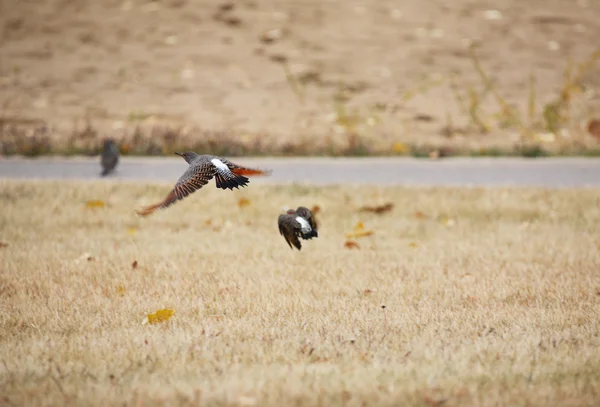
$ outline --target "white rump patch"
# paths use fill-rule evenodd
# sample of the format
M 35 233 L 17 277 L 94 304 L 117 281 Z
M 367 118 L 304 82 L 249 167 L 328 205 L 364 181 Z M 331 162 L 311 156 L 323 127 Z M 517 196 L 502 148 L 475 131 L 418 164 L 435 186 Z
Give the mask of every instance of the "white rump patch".
M 216 158 L 215 158 L 211 160 L 211 163 L 220 170 L 228 172 L 230 172 L 229 168 L 223 162 Z
M 298 216 L 297 218 L 296 216 L 296 220 L 301 226 L 301 228 L 303 233 L 307 233 L 311 231 L 312 229 L 310 225 L 307 220 L 302 217 Z

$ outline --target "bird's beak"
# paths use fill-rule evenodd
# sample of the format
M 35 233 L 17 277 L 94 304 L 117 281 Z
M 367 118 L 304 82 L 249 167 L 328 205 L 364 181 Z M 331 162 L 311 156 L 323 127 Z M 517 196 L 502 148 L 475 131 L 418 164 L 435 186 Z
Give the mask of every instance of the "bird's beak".
M 181 156 L 182 158 L 184 154 L 179 152 L 175 152 L 175 154 Z

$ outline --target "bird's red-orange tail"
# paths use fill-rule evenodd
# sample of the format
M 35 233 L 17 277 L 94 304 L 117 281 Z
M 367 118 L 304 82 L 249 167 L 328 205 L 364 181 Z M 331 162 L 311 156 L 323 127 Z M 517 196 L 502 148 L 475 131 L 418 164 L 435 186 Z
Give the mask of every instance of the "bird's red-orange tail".
M 231 170 L 234 174 L 239 175 L 248 176 L 267 176 L 271 174 L 271 171 L 260 170 L 258 169 L 243 168 L 239 167 L 241 168 L 235 168 Z

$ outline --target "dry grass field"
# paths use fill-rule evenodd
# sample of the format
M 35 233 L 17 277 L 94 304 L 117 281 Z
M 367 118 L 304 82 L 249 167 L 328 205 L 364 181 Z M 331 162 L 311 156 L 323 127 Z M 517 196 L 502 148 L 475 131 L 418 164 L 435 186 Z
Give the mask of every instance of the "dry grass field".
M 142 185 L 111 182 L 69 183 L 0 181 L 0 215 L 0 405 L 104 406 L 108 405 L 377 406 L 590 406 L 600 404 L 600 190 L 473 189 L 269 186 L 255 185 L 235 193 L 217 190 L 212 184 L 171 208 L 140 220 L 133 210 L 162 198 L 171 185 Z M 302 251 L 291 251 L 277 230 L 276 219 L 285 206 L 319 205 L 320 236 L 303 244 Z M 374 234 L 356 239 L 359 248 L 345 248 L 346 235 L 359 220 Z M 176 311 L 167 322 L 147 324 L 147 315 L 165 307 Z M 393 202 L 391 211 L 379 214 L 358 210 L 364 205 L 379 205 Z

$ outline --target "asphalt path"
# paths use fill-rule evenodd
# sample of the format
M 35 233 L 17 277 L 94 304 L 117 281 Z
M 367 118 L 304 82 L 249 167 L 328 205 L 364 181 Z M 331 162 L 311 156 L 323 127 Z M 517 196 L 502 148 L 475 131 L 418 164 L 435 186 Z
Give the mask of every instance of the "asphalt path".
M 562 188 L 600 187 L 600 158 L 539 158 L 533 159 L 511 158 L 446 158 L 438 160 L 402 158 L 274 158 L 234 157 L 232 161 L 241 165 L 272 170 L 270 177 L 254 177 L 251 183 L 304 183 L 320 185 L 343 184 L 399 185 L 422 186 L 468 186 L 491 187 L 508 186 Z M 18 157 L 0 158 L 0 178 L 25 179 L 70 179 L 91 180 L 104 179 L 108 181 L 129 180 L 168 182 L 175 182 L 188 166 L 182 158 L 175 157 L 122 157 L 115 173 L 103 178 L 99 176 L 101 167 L 99 157 L 48 157 L 29 159 Z

